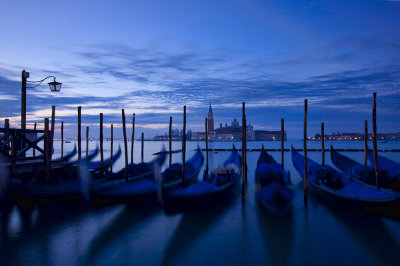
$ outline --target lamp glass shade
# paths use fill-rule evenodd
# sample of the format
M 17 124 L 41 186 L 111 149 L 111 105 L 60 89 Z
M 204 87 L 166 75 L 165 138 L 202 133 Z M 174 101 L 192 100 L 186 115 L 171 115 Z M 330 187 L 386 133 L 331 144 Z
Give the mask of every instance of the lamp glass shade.
M 49 82 L 48 84 L 51 91 L 55 92 L 59 92 L 61 89 L 61 87 L 62 83 L 54 81 L 53 82 Z

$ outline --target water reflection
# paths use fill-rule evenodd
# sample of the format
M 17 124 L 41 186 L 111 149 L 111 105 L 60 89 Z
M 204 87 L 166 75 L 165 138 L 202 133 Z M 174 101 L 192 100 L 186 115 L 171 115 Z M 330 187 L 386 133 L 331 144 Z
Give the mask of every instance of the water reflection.
M 293 208 L 291 208 L 287 216 L 283 217 L 275 216 L 269 213 L 256 201 L 256 210 L 258 218 L 258 222 L 262 232 L 263 238 L 268 256 L 270 260 L 271 265 L 288 265 L 291 256 L 295 231 L 295 224 L 294 219 Z
M 3 247 L 0 252 L 4 252 L 4 256 L 1 255 L 4 265 L 17 265 L 26 260 L 32 259 L 33 254 L 35 254 L 35 260 L 42 261 L 45 265 L 48 258 L 46 256 L 50 238 L 52 237 L 51 230 L 57 227 L 70 223 L 74 217 L 87 211 L 87 209 L 77 207 L 71 208 L 67 206 L 60 205 L 49 207 L 37 206 L 33 208 L 17 208 L 17 205 L 8 213 L 2 212 L 2 238 L 2 242 L 6 243 Z M 25 257 L 23 256 L 24 252 L 32 255 Z
M 104 228 L 94 237 L 90 243 L 86 260 L 86 263 L 92 264 L 94 260 L 99 258 L 106 249 L 113 243 L 117 241 L 129 232 L 133 228 L 137 230 L 139 226 L 147 223 L 152 217 L 161 212 L 160 203 L 151 201 L 146 203 L 142 202 L 139 204 L 128 204 L 124 206 L 124 210 L 115 217 L 110 223 L 108 227 Z
M 231 207 L 239 200 L 232 194 L 214 205 L 210 206 L 206 209 L 206 216 L 205 214 L 205 210 L 193 211 L 182 214 L 182 216 L 176 229 L 172 237 L 167 244 L 164 252 L 162 264 L 165 265 L 173 265 L 178 261 L 180 256 L 188 251 L 191 246 L 196 240 L 207 232 L 223 215 Z M 212 258 L 207 258 L 211 261 L 212 261 Z
M 398 253 L 400 250 L 390 231 L 383 222 L 380 216 L 373 215 L 359 209 L 342 208 L 345 206 L 334 206 L 330 203 L 326 203 L 326 205 L 333 215 L 338 218 L 339 222 L 343 224 L 358 243 L 362 244 L 363 248 L 367 249 L 369 254 L 371 254 L 378 260 L 380 265 L 398 265 Z

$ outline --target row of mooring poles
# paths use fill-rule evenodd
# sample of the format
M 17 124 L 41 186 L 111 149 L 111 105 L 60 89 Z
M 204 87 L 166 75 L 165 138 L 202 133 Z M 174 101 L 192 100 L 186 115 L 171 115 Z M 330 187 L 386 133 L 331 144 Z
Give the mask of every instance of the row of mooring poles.
M 128 158 L 127 139 L 126 130 L 126 126 L 125 113 L 123 108 L 122 111 L 122 118 L 124 141 L 125 165 L 125 177 L 127 181 Z M 100 119 L 99 136 L 100 148 L 101 166 L 101 170 L 104 171 L 104 148 L 103 141 L 104 143 L 103 130 L 103 113 L 100 113 Z M 77 138 L 78 144 L 78 164 L 80 168 L 81 162 L 81 151 L 82 153 L 81 144 L 81 106 L 78 106 L 78 140 Z M 111 124 L 111 141 L 110 152 L 111 156 L 110 160 L 110 170 L 112 173 L 113 155 L 113 139 L 114 141 L 113 132 L 113 124 Z M 132 133 L 131 156 L 131 163 L 133 163 L 133 150 L 134 140 L 135 118 L 135 114 L 133 114 L 132 127 Z M 89 139 L 89 126 L 86 129 L 86 161 L 88 158 L 88 153 L 89 147 L 88 143 Z M 142 133 L 142 145 L 141 158 L 143 162 L 144 150 L 144 133 Z M 62 132 L 61 130 L 62 138 L 61 136 L 63 142 L 63 123 L 62 124 Z M 62 150 L 63 148 L 63 143 L 62 144 Z

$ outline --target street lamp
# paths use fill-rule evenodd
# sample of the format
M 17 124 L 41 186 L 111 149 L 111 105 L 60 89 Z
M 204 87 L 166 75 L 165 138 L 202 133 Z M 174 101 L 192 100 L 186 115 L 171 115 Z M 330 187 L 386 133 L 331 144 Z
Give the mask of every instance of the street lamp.
M 25 130 L 26 128 L 26 94 L 27 82 L 34 83 L 38 83 L 35 85 L 27 88 L 34 88 L 38 86 L 44 82 L 47 79 L 52 77 L 53 78 L 53 82 L 48 83 L 49 87 L 52 92 L 60 92 L 62 83 L 56 81 L 56 77 L 54 76 L 49 76 L 41 80 L 37 81 L 27 81 L 27 78 L 29 78 L 29 72 L 28 72 L 24 70 L 22 72 L 22 81 L 21 102 L 21 129 Z

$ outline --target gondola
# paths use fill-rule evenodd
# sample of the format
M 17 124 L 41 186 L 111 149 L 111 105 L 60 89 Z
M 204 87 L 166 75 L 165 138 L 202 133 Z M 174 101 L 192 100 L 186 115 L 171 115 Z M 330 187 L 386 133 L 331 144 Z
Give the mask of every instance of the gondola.
M 82 164 L 82 161 L 91 162 L 100 152 L 99 145 L 96 144 L 96 148 L 89 154 L 87 158 L 85 157 L 87 156 L 82 156 L 81 162 Z M 97 165 L 100 166 L 100 161 L 96 162 L 92 162 L 93 166 Z M 78 164 L 78 160 L 76 160 L 70 163 L 74 164 L 72 165 L 76 165 Z
M 69 153 L 64 156 L 63 157 L 63 161 L 66 162 L 67 162 L 73 157 L 77 154 L 77 148 L 75 143 L 74 148 L 74 149 Z
M 84 172 L 94 166 L 92 163 L 82 159 L 81 166 L 82 169 L 81 174 L 81 178 L 77 178 L 76 176 L 63 178 L 62 177 L 47 181 L 41 180 L 26 182 L 22 182 L 17 180 L 19 183 L 15 185 L 9 193 L 11 198 L 17 202 L 26 205 L 32 205 L 37 202 L 42 203 L 49 203 L 71 201 L 77 202 L 81 201 L 87 192 L 88 188 L 87 186 L 96 186 L 101 184 L 103 186 L 107 183 L 103 182 L 97 181 L 88 184 L 89 175 Z M 119 151 L 113 157 L 113 163 L 121 156 L 121 150 L 119 146 Z M 104 161 L 105 167 L 109 167 L 111 159 L 109 159 Z M 82 179 L 82 175 L 86 177 Z
M 96 187 L 92 187 L 91 192 L 91 197 L 95 203 L 100 203 L 129 202 L 141 200 L 157 200 L 157 185 L 154 179 L 154 173 L 152 170 L 150 174 L 149 174 L 128 178 L 128 182 L 124 179 L 119 178 L 109 181 L 104 181 L 105 186 L 97 185 Z M 196 180 L 202 164 L 204 160 L 204 158 L 199 148 L 195 153 L 186 163 L 186 172 L 184 180 L 182 177 L 182 164 L 173 164 L 172 166 L 162 173 L 163 179 L 167 186 L 172 187 L 182 187 L 191 184 Z M 156 158 L 152 163 L 158 165 L 160 160 Z M 165 153 L 164 153 L 158 156 L 165 156 Z
M 359 207 L 378 206 L 388 206 L 400 202 L 400 193 L 389 190 L 381 189 L 379 190 L 371 186 L 368 186 L 354 181 L 350 178 L 340 173 L 328 165 L 321 165 L 308 158 L 307 161 L 307 172 L 308 180 L 307 185 L 309 189 L 317 195 L 326 200 L 337 204 L 341 204 L 346 207 L 351 206 Z M 303 179 L 304 176 L 304 157 L 292 148 L 292 157 L 293 165 L 300 174 Z
M 376 185 L 376 177 L 375 170 L 374 166 L 365 166 L 337 152 L 331 144 L 331 159 L 336 168 L 337 168 L 343 172 L 355 181 L 364 183 L 372 186 Z M 385 167 L 380 167 L 380 183 L 381 187 L 391 189 L 396 191 L 400 190 L 400 183 L 399 181 L 400 175 L 391 175 L 391 172 L 386 170 Z M 383 160 L 381 156 L 379 160 Z
M 261 187 L 256 191 L 257 198 L 263 207 L 272 214 L 278 216 L 283 216 L 288 214 L 291 208 L 291 203 L 294 196 L 294 189 L 287 187 L 291 184 L 290 173 L 283 169 L 281 165 L 276 162 L 273 157 L 266 152 L 263 146 L 257 163 L 257 167 L 255 171 L 255 180 L 256 186 Z
M 231 154 L 223 164 L 210 171 L 209 174 L 206 170 L 204 173 L 203 180 L 185 188 L 176 189 L 173 187 L 169 187 L 164 184 L 159 185 L 161 199 L 163 207 L 166 213 L 171 213 L 188 211 L 210 206 L 210 204 L 217 204 L 226 197 L 228 196 L 229 192 L 232 192 L 240 181 L 241 165 L 241 157 L 234 146 Z
M 379 169 L 386 172 L 388 175 L 393 177 L 396 181 L 395 181 L 398 186 L 400 186 L 400 163 L 394 161 L 383 156 L 378 156 Z M 371 163 L 374 164 L 374 160 L 373 153 L 370 149 L 368 153 L 368 158 Z
M 128 181 L 134 179 L 148 178 L 153 176 L 154 166 L 154 162 L 157 162 L 161 166 L 165 161 L 167 154 L 164 147 L 161 152 L 158 152 L 159 156 L 158 156 L 153 160 L 149 162 L 133 163 L 128 164 L 127 170 L 127 174 L 129 179 Z M 101 176 L 101 178 L 105 178 L 109 180 L 114 180 L 123 179 L 125 181 L 125 167 L 117 172 L 112 173 L 107 167 L 102 175 L 99 174 L 100 169 L 97 169 L 91 172 L 92 176 L 97 175 Z
M 93 162 L 89 160 L 86 163 L 86 167 L 89 169 L 99 169 L 101 166 L 101 161 L 95 161 Z M 114 163 L 120 158 L 122 153 L 121 151 L 121 147 L 119 146 L 117 151 L 113 156 L 112 162 Z M 103 161 L 103 169 L 110 167 L 111 163 L 111 157 Z

